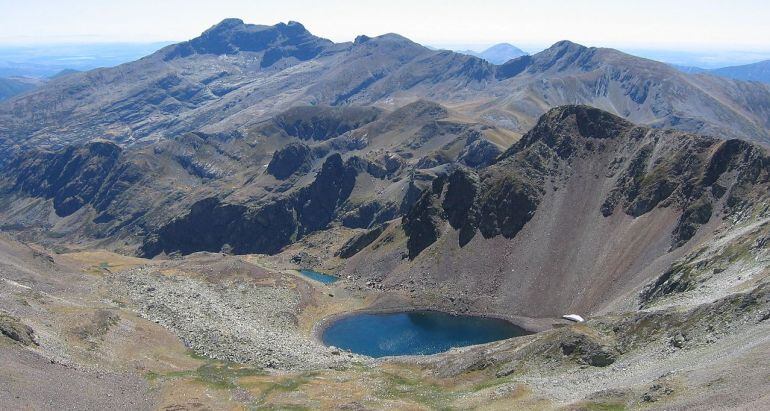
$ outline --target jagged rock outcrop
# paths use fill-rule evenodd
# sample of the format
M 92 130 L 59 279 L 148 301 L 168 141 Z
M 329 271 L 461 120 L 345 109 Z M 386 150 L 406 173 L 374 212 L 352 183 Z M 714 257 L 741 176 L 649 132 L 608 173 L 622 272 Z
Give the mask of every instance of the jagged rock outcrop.
M 481 186 L 479 176 L 471 171 L 461 168 L 457 168 L 448 178 L 448 182 L 447 189 L 442 204 L 447 220 L 452 227 L 460 231 L 460 246 L 464 246 L 475 235 L 478 224 L 479 214 L 477 197 L 480 195 Z
M 281 149 L 276 151 L 271 159 L 266 171 L 278 179 L 283 180 L 298 172 L 306 172 L 310 170 L 312 164 L 313 156 L 311 150 L 307 145 L 300 143 L 292 143 Z
M 451 157 L 447 153 L 439 151 L 440 152 L 434 152 L 429 155 L 423 157 L 419 160 L 415 166 L 418 169 L 428 169 L 440 166 L 452 162 Z
M 358 172 L 352 165 L 344 163 L 340 154 L 333 154 L 327 158 L 314 182 L 307 187 L 300 190 L 293 199 L 294 206 L 300 226 L 299 236 L 301 236 L 325 227 L 333 220 L 338 210 L 349 197 L 354 187 L 356 176 Z
M 483 196 L 479 201 L 480 216 L 478 218 L 480 232 L 487 238 L 502 235 L 507 238 L 513 238 L 531 218 L 539 204 L 542 193 L 540 186 L 514 174 L 501 173 L 499 174 L 491 174 L 485 180 L 485 184 L 483 188 Z
M 371 244 L 384 232 L 386 225 L 381 225 L 351 238 L 340 248 L 336 254 L 337 255 L 342 258 L 349 258 L 356 254 Z
M 512 239 L 532 216 L 542 196 L 542 191 L 534 184 L 519 175 L 497 168 L 490 169 L 479 175 L 468 169 L 458 168 L 446 178 L 437 179 L 430 190 L 426 190 L 403 221 L 405 231 L 409 239 L 407 243 L 410 257 L 414 258 L 424 249 L 436 241 L 440 235 L 442 222 L 448 222 L 454 229 L 459 230 L 459 246 L 465 246 L 479 230 L 486 239 L 500 235 Z
M 254 252 L 273 253 L 297 237 L 299 229 L 294 210 L 289 202 L 284 200 L 270 203 L 258 208 L 252 208 L 238 204 L 227 204 L 216 198 L 207 198 L 194 204 L 186 215 L 173 220 L 146 239 L 141 251 L 144 256 L 152 257 L 162 252 L 187 254 L 199 251 L 209 251 L 216 252 L 226 249 L 234 253 L 243 253 Z
M 696 284 L 692 275 L 692 268 L 685 264 L 676 264 L 668 269 L 653 282 L 647 285 L 640 294 L 640 299 L 643 304 L 647 304 L 655 300 L 667 295 L 684 292 L 693 288 Z
M 343 226 L 351 228 L 370 228 L 381 224 L 395 218 L 398 214 L 398 207 L 394 204 L 389 202 L 384 204 L 382 202 L 374 200 L 375 201 L 368 201 L 362 204 L 354 206 L 352 210 L 344 214 L 341 219 Z
M 482 168 L 491 165 L 502 152 L 498 146 L 481 137 L 480 133 L 473 133 L 467 138 L 466 145 L 458 156 L 458 161 L 467 166 L 473 168 Z
M 582 333 L 569 333 L 563 337 L 559 343 L 559 349 L 564 356 L 575 358 L 577 362 L 596 367 L 605 367 L 614 363 L 620 353 L 613 347 L 601 344 L 601 342 Z
M 677 207 L 683 211 L 673 232 L 672 249 L 681 246 L 693 237 L 699 227 L 707 223 L 716 211 L 717 205 L 727 192 L 728 196 L 724 203 L 724 213 L 733 213 L 743 203 L 752 201 L 745 195 L 749 186 L 766 183 L 768 179 L 768 159 L 760 148 L 739 140 L 720 141 L 712 138 L 684 136 L 674 133 L 663 142 L 656 138 L 651 139 L 640 130 L 633 135 L 639 139 L 640 148 L 632 154 L 628 167 L 622 171 L 615 187 L 602 206 L 604 216 L 610 215 L 618 205 L 622 204 L 624 211 L 634 217 L 644 215 L 656 207 Z
M 422 196 L 417 201 L 411 209 L 402 219 L 402 223 L 404 230 L 408 237 L 407 246 L 409 258 L 413 259 L 425 249 L 436 241 L 440 234 L 440 227 L 442 219 L 442 210 L 439 198 L 443 192 L 445 181 L 444 177 L 434 180 L 430 189 L 423 192 Z

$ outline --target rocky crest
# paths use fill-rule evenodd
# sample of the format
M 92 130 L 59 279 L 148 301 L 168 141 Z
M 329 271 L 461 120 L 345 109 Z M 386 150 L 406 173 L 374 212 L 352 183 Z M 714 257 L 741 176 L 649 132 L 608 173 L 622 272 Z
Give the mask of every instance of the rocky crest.
M 327 40 L 316 37 L 306 30 L 303 25 L 297 22 L 280 23 L 273 26 L 265 26 L 246 24 L 241 19 L 226 19 L 202 33 L 199 37 L 192 40 L 168 47 L 161 51 L 164 59 L 169 60 L 187 57 L 194 54 L 230 55 L 242 52 L 263 52 L 260 65 L 264 68 L 272 65 L 283 58 L 293 58 L 300 61 L 308 60 L 317 56 L 333 43 Z

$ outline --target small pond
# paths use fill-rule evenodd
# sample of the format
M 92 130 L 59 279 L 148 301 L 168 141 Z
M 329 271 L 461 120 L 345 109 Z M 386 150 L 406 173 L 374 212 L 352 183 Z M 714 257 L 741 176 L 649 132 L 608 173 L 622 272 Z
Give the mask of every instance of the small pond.
M 298 271 L 304 276 L 316 281 L 326 284 L 330 284 L 335 282 L 339 280 L 339 278 L 335 276 L 314 271 L 305 269 L 303 269 Z
M 322 339 L 325 344 L 372 357 L 433 354 L 446 351 L 452 348 L 485 343 L 530 334 L 527 330 L 502 319 L 462 315 L 456 315 L 435 311 L 409 311 L 411 312 L 353 314 L 332 322 L 323 330 Z

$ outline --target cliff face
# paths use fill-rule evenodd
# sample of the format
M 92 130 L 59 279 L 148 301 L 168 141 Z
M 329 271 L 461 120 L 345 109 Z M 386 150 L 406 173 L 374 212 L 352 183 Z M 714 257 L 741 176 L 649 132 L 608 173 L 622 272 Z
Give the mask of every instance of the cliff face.
M 35 196 L 51 199 L 58 216 L 68 216 L 87 204 L 93 205 L 97 210 L 104 210 L 125 185 L 133 184 L 137 175 L 130 168 L 118 162 L 122 150 L 117 145 L 107 142 L 93 142 L 81 147 L 71 147 L 59 152 L 32 152 L 15 160 L 5 170 L 12 178 L 10 189 L 19 191 Z
M 319 173 L 311 184 L 287 196 L 259 205 L 227 204 L 215 197 L 204 199 L 194 204 L 188 213 L 173 220 L 146 239 L 141 251 L 143 255 L 151 257 L 163 252 L 170 253 L 177 252 L 186 254 L 197 251 L 217 251 L 224 250 L 238 254 L 253 253 L 275 253 L 285 246 L 312 232 L 325 228 L 337 215 L 339 208 L 351 194 L 359 170 L 349 162 L 345 163 L 339 154 L 333 154 L 326 159 Z

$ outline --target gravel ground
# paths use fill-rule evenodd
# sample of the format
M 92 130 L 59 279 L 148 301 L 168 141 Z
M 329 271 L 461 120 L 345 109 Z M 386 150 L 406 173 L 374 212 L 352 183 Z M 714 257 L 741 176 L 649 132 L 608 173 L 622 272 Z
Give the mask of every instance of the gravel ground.
M 706 374 L 709 369 L 723 368 L 751 354 L 752 350 L 761 348 L 765 354 L 770 350 L 770 325 L 764 325 L 740 334 L 727 337 L 717 343 L 685 350 L 677 350 L 670 347 L 658 346 L 622 356 L 619 361 L 606 368 L 574 368 L 544 375 L 532 372 L 519 380 L 539 389 L 539 391 L 559 402 L 569 403 L 591 397 L 593 393 L 627 390 L 633 387 L 674 384 L 696 372 Z M 737 396 L 746 395 L 740 388 L 741 383 L 737 375 L 733 375 L 730 382 L 736 386 L 730 389 Z M 712 383 L 714 381 L 689 381 L 688 386 Z M 644 401 L 644 392 L 637 400 L 640 406 Z M 682 395 L 675 387 L 670 394 Z M 713 390 L 719 388 L 714 385 Z
M 138 312 L 143 316 L 173 331 L 186 345 L 197 353 L 210 357 L 235 362 L 252 364 L 271 369 L 291 370 L 341 366 L 358 357 L 322 345 L 310 337 L 301 333 L 297 326 L 300 297 L 297 291 L 283 286 L 264 286 L 242 281 L 224 281 L 215 283 L 188 277 L 160 274 L 154 267 L 142 267 L 113 275 L 112 280 L 120 293 L 127 295 Z
M 141 376 L 78 368 L 73 366 L 56 363 L 34 352 L 18 346 L 4 346 L 0 350 L 0 391 L 0 403 L 3 409 L 10 410 L 30 409 L 39 410 L 94 410 L 117 409 L 148 410 L 153 408 L 156 401 L 155 396 L 149 389 L 147 381 Z

